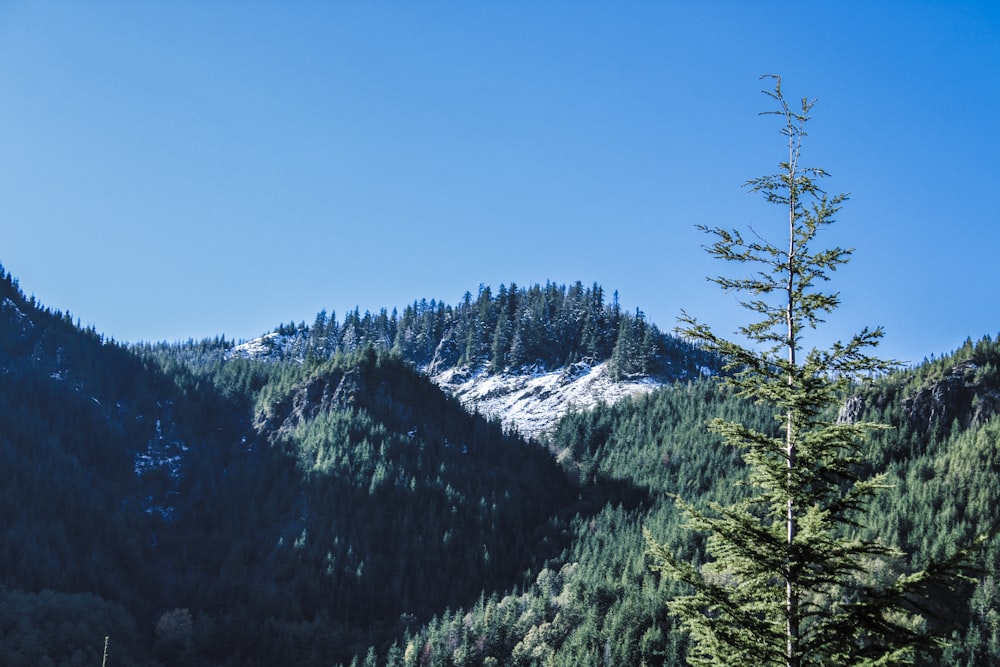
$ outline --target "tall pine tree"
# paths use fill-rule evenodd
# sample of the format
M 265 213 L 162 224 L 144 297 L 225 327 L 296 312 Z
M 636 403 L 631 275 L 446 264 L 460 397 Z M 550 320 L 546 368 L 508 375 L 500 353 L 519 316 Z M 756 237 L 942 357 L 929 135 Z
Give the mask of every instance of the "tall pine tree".
M 767 230 L 752 230 L 750 235 L 718 227 L 700 227 L 713 239 L 707 250 L 714 257 L 752 267 L 750 278 L 713 278 L 722 289 L 746 296 L 741 302 L 754 320 L 739 329 L 743 344 L 722 338 L 685 313 L 680 332 L 728 360 L 726 382 L 740 395 L 774 407 L 775 429 L 763 433 L 740 423 L 715 419 L 709 426 L 727 444 L 742 450 L 748 469 L 749 497 L 732 506 L 695 507 L 678 499 L 692 529 L 707 533 L 707 562 L 700 567 L 681 561 L 647 532 L 647 544 L 654 568 L 688 585 L 690 592 L 667 603 L 693 637 L 688 661 L 696 665 L 886 665 L 910 662 L 917 652 L 935 647 L 936 640 L 920 610 L 931 585 L 954 582 L 957 561 L 891 577 L 887 584 L 865 573 L 870 563 L 900 563 L 902 554 L 890 545 L 851 537 L 869 499 L 885 484 L 883 475 L 866 476 L 859 449 L 867 434 L 880 424 L 837 421 L 836 408 L 854 378 L 888 371 L 895 364 L 869 354 L 883 335 L 882 328 L 864 329 L 846 342 L 803 353 L 807 334 L 840 304 L 839 294 L 820 289 L 834 271 L 849 260 L 851 249 L 813 247 L 819 232 L 830 225 L 848 195 L 828 196 L 818 183 L 828 173 L 800 165 L 802 143 L 813 102 L 804 98 L 796 109 L 783 96 L 780 77 L 773 76 L 774 91 L 764 91 L 777 106 L 764 114 L 779 117 L 788 152 L 777 174 L 752 179 L 745 185 L 787 213 L 786 237 L 780 243 L 766 239 Z

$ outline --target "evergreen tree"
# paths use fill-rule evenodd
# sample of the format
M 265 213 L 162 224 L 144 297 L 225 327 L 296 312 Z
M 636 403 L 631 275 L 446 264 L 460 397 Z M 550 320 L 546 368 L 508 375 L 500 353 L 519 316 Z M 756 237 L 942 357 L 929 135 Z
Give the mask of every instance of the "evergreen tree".
M 778 108 L 766 113 L 780 117 L 789 155 L 777 174 L 750 180 L 747 186 L 787 212 L 787 240 L 776 244 L 755 231 L 748 239 L 734 229 L 700 227 L 714 239 L 708 250 L 711 256 L 759 268 L 748 278 L 713 278 L 723 289 L 750 295 L 742 304 L 757 319 L 739 329 L 747 344 L 721 339 L 708 327 L 684 313 L 681 332 L 729 360 L 726 381 L 738 394 L 773 408 L 775 428 L 758 430 L 739 422 L 714 419 L 709 428 L 742 452 L 749 471 L 750 497 L 739 503 L 701 508 L 678 501 L 693 529 L 706 532 L 709 560 L 701 569 L 679 559 L 647 532 L 647 546 L 655 568 L 689 585 L 692 591 L 667 603 L 694 639 L 688 660 L 695 665 L 879 665 L 904 663 L 938 643 L 920 611 L 929 586 L 953 582 L 959 560 L 882 580 L 866 574 L 866 565 L 899 561 L 902 554 L 890 545 L 849 535 L 868 501 L 884 483 L 883 476 L 865 477 L 859 446 L 878 423 L 837 421 L 834 410 L 854 377 L 886 372 L 895 364 L 869 355 L 883 335 L 882 328 L 864 329 L 846 342 L 802 355 L 805 335 L 840 304 L 838 295 L 818 288 L 853 252 L 845 248 L 814 249 L 817 232 L 830 225 L 848 195 L 829 196 L 818 186 L 826 171 L 800 165 L 801 144 L 814 100 L 803 99 L 797 111 L 784 98 L 779 77 L 773 77 L 774 91 L 766 91 Z

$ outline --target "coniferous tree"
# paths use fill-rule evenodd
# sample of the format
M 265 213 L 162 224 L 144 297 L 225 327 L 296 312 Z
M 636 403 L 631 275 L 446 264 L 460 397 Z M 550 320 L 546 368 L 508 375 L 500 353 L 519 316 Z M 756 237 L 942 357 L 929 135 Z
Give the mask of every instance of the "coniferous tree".
M 713 278 L 725 290 L 750 295 L 741 303 L 756 319 L 738 330 L 747 343 L 728 341 L 684 313 L 681 332 L 727 359 L 730 374 L 723 380 L 739 394 L 771 407 L 777 420 L 773 429 L 758 430 L 739 422 L 714 419 L 709 428 L 742 452 L 749 471 L 750 497 L 735 504 L 698 507 L 679 501 L 691 528 L 707 533 L 708 562 L 700 568 L 679 559 L 647 533 L 648 551 L 657 569 L 689 585 L 692 592 L 667 602 L 691 634 L 693 645 L 687 658 L 696 665 L 883 665 L 909 662 L 917 652 L 935 647 L 936 641 L 920 611 L 929 586 L 954 582 L 958 557 L 948 567 L 936 565 L 880 581 L 866 574 L 866 564 L 897 562 L 902 554 L 890 545 L 850 536 L 864 508 L 884 482 L 882 475 L 864 476 L 859 444 L 880 424 L 838 421 L 834 410 L 853 378 L 888 371 L 894 364 L 868 354 L 883 335 L 882 328 L 864 329 L 846 342 L 803 354 L 806 333 L 839 305 L 839 295 L 819 288 L 850 257 L 851 249 L 813 247 L 818 233 L 831 224 L 847 195 L 827 196 L 818 183 L 828 173 L 800 165 L 801 146 L 813 101 L 804 98 L 798 111 L 783 97 L 780 78 L 774 76 L 774 91 L 765 91 L 778 107 L 764 114 L 780 117 L 788 153 L 777 174 L 752 179 L 747 186 L 787 212 L 787 237 L 781 244 L 766 239 L 762 231 L 745 238 L 739 231 L 715 227 L 699 227 L 714 239 L 708 250 L 713 257 L 747 264 L 756 269 L 749 278 Z

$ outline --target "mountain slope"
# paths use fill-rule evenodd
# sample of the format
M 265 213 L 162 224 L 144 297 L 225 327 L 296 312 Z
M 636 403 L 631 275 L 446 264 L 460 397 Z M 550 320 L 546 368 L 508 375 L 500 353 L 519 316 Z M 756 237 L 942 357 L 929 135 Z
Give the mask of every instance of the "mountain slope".
M 543 664 L 567 667 L 584 664 L 684 665 L 688 639 L 666 612 L 665 602 L 682 591 L 678 584 L 653 574 L 645 557 L 644 528 L 692 563 L 703 562 L 703 542 L 682 526 L 686 521 L 669 496 L 679 494 L 697 505 L 736 502 L 745 492 L 746 470 L 740 455 L 706 433 L 706 422 L 714 417 L 738 421 L 767 434 L 775 426 L 774 417 L 759 406 L 735 398 L 710 380 L 702 380 L 565 416 L 547 438 L 549 445 L 580 470 L 582 479 L 623 480 L 644 493 L 645 501 L 629 507 L 608 503 L 591 517 L 574 522 L 574 541 L 563 557 L 540 572 L 532 586 L 517 593 L 489 598 L 438 620 L 398 645 L 399 656 L 419 649 L 439 664 Z M 916 563 L 941 557 L 980 534 L 996 536 L 1000 526 L 995 507 L 1000 506 L 1000 416 L 989 413 L 990 398 L 1000 390 L 1000 345 L 988 339 L 966 344 L 951 355 L 858 387 L 841 412 L 844 418 L 884 421 L 893 427 L 872 439 L 867 457 L 875 470 L 886 470 L 890 478 L 857 530 L 903 548 Z M 974 586 L 933 594 L 930 603 L 938 615 L 933 622 L 952 625 L 952 645 L 918 665 L 994 665 L 1000 660 L 1000 552 L 992 547 L 980 554 L 981 576 Z M 872 563 L 867 576 L 895 577 L 893 562 Z M 386 665 L 403 665 L 390 646 L 384 653 Z
M 328 361 L 272 362 L 221 358 L 226 342 L 156 351 L 151 348 L 129 351 L 28 300 L 5 273 L 0 281 L 0 516 L 5 517 L 0 555 L 0 607 L 21 610 L 24 619 L 61 618 L 72 609 L 83 609 L 108 623 L 95 638 L 110 634 L 118 664 L 329 664 L 405 631 L 445 608 L 468 604 L 485 590 L 506 591 L 563 548 L 565 516 L 575 514 L 576 491 L 546 451 L 504 432 L 499 423 L 470 414 L 399 357 L 369 347 Z M 48 635 L 10 624 L 0 626 L 0 645 L 9 665 L 73 661 L 81 636 L 74 626 L 51 628 Z
M 279 361 L 334 358 L 337 354 L 352 354 L 370 344 L 381 351 L 390 349 L 422 371 L 469 409 L 498 419 L 527 437 L 538 437 L 552 428 L 558 419 L 570 409 L 584 409 L 602 402 L 612 402 L 681 380 L 686 380 L 719 370 L 718 360 L 675 337 L 662 333 L 637 310 L 634 314 L 623 311 L 616 300 L 606 305 L 601 286 L 585 288 L 579 282 L 569 287 L 549 284 L 523 288 L 501 285 L 495 297 L 489 287 L 481 287 L 477 300 L 468 293 L 457 307 L 432 300 L 416 302 L 401 314 L 350 312 L 342 324 L 323 310 L 312 325 L 284 325 L 262 337 L 225 348 L 224 358 Z
M 485 590 L 504 590 L 521 582 L 522 573 L 559 552 L 558 518 L 576 499 L 570 483 L 545 450 L 503 433 L 499 425 L 471 415 L 403 361 L 369 348 L 366 353 L 329 362 L 270 364 L 252 409 L 255 437 L 248 455 L 232 462 L 224 473 L 205 474 L 197 483 L 214 486 L 210 500 L 186 511 L 196 523 L 177 522 L 163 537 L 173 544 L 193 540 L 204 543 L 210 554 L 189 553 L 180 566 L 176 605 L 204 609 L 221 633 L 202 654 L 217 660 L 239 656 L 238 664 L 272 664 L 319 649 L 327 662 L 350 657 L 352 651 L 400 632 L 446 607 L 468 603 Z M 236 601 L 242 620 L 230 622 L 208 610 L 225 609 Z M 254 629 L 269 617 L 273 633 L 263 646 Z M 240 378 L 230 369 L 214 377 L 219 388 Z M 259 362 L 243 362 L 245 372 L 260 372 Z
M 89 654 L 92 662 L 104 634 L 117 636 L 116 656 L 122 665 L 145 664 L 152 628 L 149 618 L 164 591 L 163 560 L 153 539 L 170 521 L 163 510 L 176 494 L 176 472 L 227 435 L 216 426 L 206 432 L 196 428 L 174 382 L 157 367 L 91 331 L 77 328 L 68 314 L 49 311 L 22 294 L 16 281 L 0 269 L 0 517 L 0 608 L 24 619 L 37 619 L 38 626 L 0 623 L 0 645 L 7 664 L 40 664 Z M 151 445 L 167 432 L 174 443 L 187 442 L 184 461 L 172 456 L 168 462 L 147 458 Z M 202 404 L 222 419 L 227 414 L 218 401 Z M 55 618 L 74 619 L 55 624 Z
M 619 315 L 615 336 L 604 339 L 604 356 L 575 358 L 572 317 L 520 318 L 544 303 L 579 303 L 557 287 L 514 289 L 513 332 L 533 351 L 551 334 L 553 353 L 517 365 L 514 342 L 465 358 L 458 341 L 495 340 L 497 328 L 461 338 L 462 326 L 500 316 L 499 299 L 415 308 L 409 317 L 348 315 L 349 327 L 328 316 L 322 326 L 282 327 L 253 350 L 224 339 L 125 349 L 26 298 L 15 281 L 0 269 L 0 643 L 4 665 L 99 664 L 103 637 L 111 635 L 111 664 L 148 666 L 293 664 L 472 665 L 684 664 L 686 640 L 665 610 L 677 587 L 651 573 L 644 556 L 643 527 L 696 563 L 703 544 L 687 531 L 669 493 L 700 502 L 738 500 L 746 472 L 741 458 L 704 430 L 712 416 L 736 420 L 767 432 L 774 416 L 719 389 L 711 377 L 713 364 L 669 337 L 656 339 L 638 316 Z M 943 554 L 973 535 L 998 531 L 1000 452 L 1000 345 L 986 338 L 944 357 L 866 384 L 846 399 L 840 418 L 884 421 L 894 428 L 876 433 L 866 454 L 873 470 L 887 470 L 891 482 L 859 529 L 901 546 L 917 561 Z M 934 599 L 956 625 L 953 643 L 934 664 L 987 665 L 1000 661 L 1000 555 L 985 551 L 979 584 Z M 513 429 L 538 435 L 545 448 L 517 437 Z M 341 332 L 335 350 L 327 347 L 333 331 Z M 872 571 L 891 577 L 890 562 Z
M 431 376 L 432 380 L 450 394 L 456 397 L 467 409 L 501 421 L 505 426 L 527 437 L 536 438 L 551 431 L 565 414 L 572 410 L 587 410 L 601 403 L 614 403 L 622 399 L 650 392 L 665 385 L 663 381 L 650 377 L 613 381 L 608 361 L 594 365 L 581 361 L 564 368 L 548 371 L 490 374 L 485 369 L 452 368 Z

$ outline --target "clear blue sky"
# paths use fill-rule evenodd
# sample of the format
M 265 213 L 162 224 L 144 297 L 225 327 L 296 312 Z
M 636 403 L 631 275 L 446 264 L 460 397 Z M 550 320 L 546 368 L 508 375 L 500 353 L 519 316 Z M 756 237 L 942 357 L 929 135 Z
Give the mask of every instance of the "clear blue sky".
M 835 275 L 844 303 L 817 343 L 878 323 L 888 330 L 882 353 L 913 361 L 956 348 L 965 338 L 1000 332 L 998 247 L 1000 227 L 1000 2 L 436 2 L 115 2 L 3 2 L 0 14 L 0 261 L 26 292 L 119 340 L 178 340 L 216 335 L 248 339 L 290 320 L 311 322 L 317 310 L 393 308 L 423 297 L 454 303 L 481 284 L 596 281 L 667 330 L 683 308 L 726 334 L 743 320 L 732 296 L 719 293 L 704 278 L 723 269 L 704 254 L 695 223 L 780 231 L 781 216 L 741 189 L 746 179 L 774 171 L 783 151 L 776 121 L 756 115 L 768 106 L 758 75 L 780 72 L 789 97 L 818 97 L 804 161 L 832 172 L 827 188 L 853 194 L 827 240 L 857 249 L 853 262 Z

